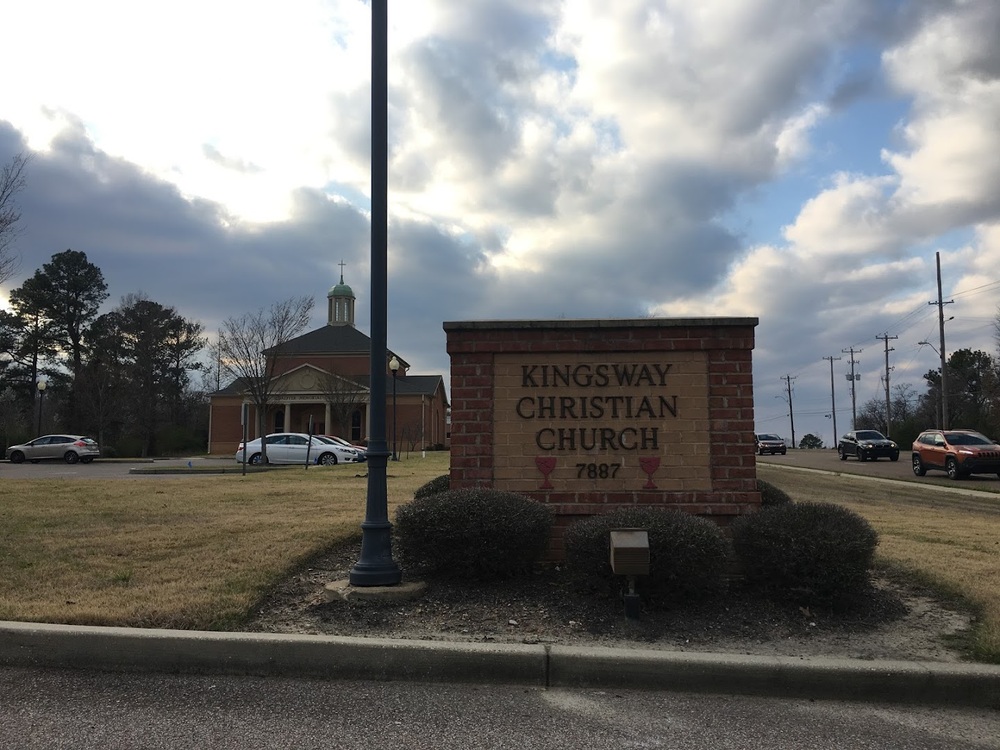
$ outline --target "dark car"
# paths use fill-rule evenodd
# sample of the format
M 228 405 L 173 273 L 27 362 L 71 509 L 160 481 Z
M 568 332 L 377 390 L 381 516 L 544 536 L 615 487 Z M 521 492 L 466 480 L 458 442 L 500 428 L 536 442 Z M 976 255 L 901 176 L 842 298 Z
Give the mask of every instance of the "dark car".
M 783 439 L 779 436 L 775 434 L 765 433 L 755 434 L 755 447 L 756 451 L 759 455 L 779 453 L 783 455 L 787 453 L 787 447 Z
M 838 453 L 841 460 L 845 460 L 850 456 L 855 456 L 859 461 L 876 460 L 881 457 L 886 457 L 893 461 L 897 461 L 900 453 L 897 443 L 887 438 L 880 432 L 873 430 L 850 431 L 842 436 L 838 444 Z
M 978 432 L 964 429 L 946 430 L 934 430 L 923 431 L 912 444 L 912 467 L 915 475 L 924 476 L 927 470 L 943 470 L 952 479 L 958 479 L 973 474 L 996 473 L 1000 476 L 1000 445 Z

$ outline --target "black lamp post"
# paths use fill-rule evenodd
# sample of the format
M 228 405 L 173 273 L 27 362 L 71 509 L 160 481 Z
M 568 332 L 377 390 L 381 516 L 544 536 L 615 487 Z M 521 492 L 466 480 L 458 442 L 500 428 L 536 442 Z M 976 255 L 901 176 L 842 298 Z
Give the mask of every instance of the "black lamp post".
M 397 438 L 397 378 L 400 362 L 394 354 L 388 365 L 392 375 L 392 393 L 393 415 L 392 450 L 392 461 L 398 461 Z
M 391 586 L 401 582 L 402 572 L 393 560 L 391 550 L 391 524 L 388 519 L 387 496 L 387 460 L 390 455 L 386 443 L 385 393 L 386 389 L 385 371 L 387 315 L 388 91 L 387 0 L 372 0 L 372 87 L 371 92 L 372 152 L 371 201 L 371 284 L 370 411 L 371 433 L 368 452 L 368 487 L 365 519 L 362 523 L 362 542 L 360 558 L 350 571 L 349 582 L 355 586 Z
M 38 420 L 37 433 L 40 436 L 42 432 L 42 414 L 43 410 L 44 394 L 47 387 L 47 381 L 42 377 L 37 382 L 37 388 L 39 395 Z

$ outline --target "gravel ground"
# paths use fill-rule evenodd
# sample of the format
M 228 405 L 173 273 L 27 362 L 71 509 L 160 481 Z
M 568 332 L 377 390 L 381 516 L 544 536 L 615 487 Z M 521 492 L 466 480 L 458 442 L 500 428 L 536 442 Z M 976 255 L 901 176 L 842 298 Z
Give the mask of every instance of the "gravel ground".
M 803 608 L 795 604 L 769 601 L 733 582 L 726 593 L 707 602 L 684 604 L 658 611 L 643 610 L 637 623 L 626 619 L 621 599 L 578 592 L 557 567 L 543 568 L 528 578 L 488 585 L 444 582 L 433 582 L 421 597 L 412 601 L 325 601 L 324 585 L 345 579 L 361 552 L 356 544 L 330 551 L 279 585 L 259 608 L 246 630 L 279 633 L 299 633 L 455 641 L 606 646 L 750 654 L 955 662 L 963 660 L 962 636 L 971 626 L 972 614 L 939 600 L 924 589 L 882 576 L 874 576 L 872 588 L 849 606 L 836 610 Z

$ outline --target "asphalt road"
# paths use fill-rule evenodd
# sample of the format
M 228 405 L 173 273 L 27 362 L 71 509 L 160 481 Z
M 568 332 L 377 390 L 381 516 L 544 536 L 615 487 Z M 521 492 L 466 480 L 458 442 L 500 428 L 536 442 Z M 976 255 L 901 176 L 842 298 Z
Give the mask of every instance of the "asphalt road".
M 0 460 L 0 477 L 24 479 L 71 479 L 100 478 L 129 479 L 154 477 L 173 478 L 186 476 L 186 471 L 222 470 L 238 473 L 241 466 L 232 458 L 185 457 L 152 460 L 146 459 L 99 459 L 87 465 L 80 464 L 70 465 L 57 461 L 16 464 Z M 1000 492 L 1000 479 L 995 475 L 976 475 L 958 480 L 950 480 L 943 472 L 931 471 L 923 478 L 913 476 L 908 453 L 904 451 L 897 463 L 884 459 L 862 463 L 852 458 L 842 462 L 834 450 L 810 450 L 796 449 L 782 455 L 756 456 L 757 463 L 767 465 L 781 465 L 913 482 L 926 485 L 934 485 Z
M 864 749 L 953 750 L 1000 748 L 1000 713 L 984 709 L 954 709 L 621 690 L 565 689 L 359 681 L 316 681 L 286 678 L 124 674 L 11 668 L 0 670 L 0 742 L 7 750 L 100 748 L 104 750 L 154 749 L 401 748 L 416 750 L 620 748 L 823 750 Z
M 758 463 L 768 465 L 781 465 L 829 471 L 836 473 L 849 474 L 907 481 L 927 485 L 937 485 L 1000 492 L 1000 479 L 995 474 L 975 475 L 958 480 L 951 480 L 942 471 L 930 471 L 923 477 L 916 477 L 912 471 L 909 451 L 903 451 L 898 461 L 894 462 L 884 458 L 873 461 L 861 462 L 851 457 L 842 462 L 835 450 L 821 449 L 810 450 L 798 449 L 788 451 L 787 455 L 768 455 L 755 457 Z

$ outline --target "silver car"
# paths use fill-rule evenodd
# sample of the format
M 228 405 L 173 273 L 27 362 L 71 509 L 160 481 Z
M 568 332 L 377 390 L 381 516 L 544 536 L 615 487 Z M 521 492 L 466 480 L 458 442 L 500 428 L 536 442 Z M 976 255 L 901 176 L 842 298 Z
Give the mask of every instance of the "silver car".
M 354 449 L 345 447 L 316 435 L 310 436 L 305 433 L 276 433 L 265 436 L 267 464 L 297 464 L 316 463 L 324 465 L 335 465 L 339 463 L 353 463 L 359 460 L 358 454 Z M 242 463 L 245 455 L 247 463 L 256 465 L 265 462 L 260 438 L 247 442 L 245 447 L 240 442 L 235 455 L 235 461 Z
M 6 449 L 6 458 L 13 463 L 21 463 L 27 460 L 36 464 L 39 460 L 60 459 L 70 464 L 74 464 L 78 462 L 87 463 L 100 456 L 100 449 L 97 442 L 86 436 L 56 434 L 39 437 L 24 444 L 11 446 Z

